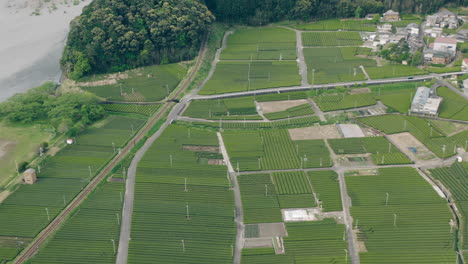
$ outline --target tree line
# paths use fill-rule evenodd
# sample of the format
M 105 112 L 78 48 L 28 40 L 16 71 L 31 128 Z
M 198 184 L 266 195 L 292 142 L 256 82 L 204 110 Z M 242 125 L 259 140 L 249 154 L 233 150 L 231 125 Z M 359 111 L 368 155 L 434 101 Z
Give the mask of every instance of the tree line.
M 61 61 L 62 68 L 68 77 L 76 80 L 88 74 L 123 71 L 146 65 L 171 63 L 191 59 L 196 55 L 202 41 L 216 17 L 219 21 L 227 23 L 243 23 L 253 25 L 264 25 L 271 22 L 287 19 L 308 21 L 312 20 L 332 18 L 362 17 L 370 13 L 382 13 L 389 8 L 407 13 L 427 13 L 432 12 L 447 4 L 462 5 L 468 0 L 254 0 L 95 0 L 84 9 L 82 14 L 72 21 L 67 43 Z

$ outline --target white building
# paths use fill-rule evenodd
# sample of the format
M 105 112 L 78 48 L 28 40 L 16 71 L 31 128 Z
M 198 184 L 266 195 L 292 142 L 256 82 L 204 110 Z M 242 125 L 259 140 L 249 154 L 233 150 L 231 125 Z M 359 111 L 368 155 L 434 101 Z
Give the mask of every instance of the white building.
M 464 58 L 466 59 L 463 59 L 462 66 L 462 71 L 467 71 L 468 73 L 468 58 Z M 466 86 L 465 88 L 467 88 Z
M 431 96 L 431 89 L 426 87 L 419 87 L 413 99 L 410 112 L 414 113 L 430 115 L 437 115 L 438 110 L 440 105 L 442 101 L 442 98 L 438 97 Z
M 406 29 L 407 29 L 408 34 L 413 35 L 419 35 L 419 25 L 415 23 L 410 23 L 412 24 L 407 25 Z
M 447 52 L 449 52 L 453 57 L 456 53 L 457 41 L 455 38 L 447 37 L 439 37 L 435 39 L 434 46 L 434 50 L 438 51 Z

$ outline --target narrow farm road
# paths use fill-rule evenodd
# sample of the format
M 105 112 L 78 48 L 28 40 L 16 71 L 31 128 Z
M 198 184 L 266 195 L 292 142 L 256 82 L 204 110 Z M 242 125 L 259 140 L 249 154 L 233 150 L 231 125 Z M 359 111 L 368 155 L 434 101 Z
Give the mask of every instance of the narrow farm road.
M 370 76 L 368 74 L 363 65 L 361 65 L 359 66 L 362 71 L 368 80 L 371 80 Z
M 225 161 L 228 168 L 228 172 L 231 180 L 232 186 L 234 192 L 235 204 L 236 208 L 235 221 L 237 225 L 237 229 L 236 244 L 234 253 L 233 258 L 233 264 L 241 264 L 241 254 L 243 246 L 245 227 L 243 221 L 243 210 L 241 198 L 240 188 L 237 177 L 238 176 L 234 170 L 230 161 L 227 150 L 224 143 L 221 133 L 217 132 L 220 147 L 223 157 L 224 161 Z
M 325 117 L 324 113 L 317 105 L 312 99 L 308 98 L 307 100 L 308 102 L 311 106 L 318 117 L 319 117 L 320 121 L 325 122 L 327 121 Z
M 296 34 L 297 55 L 298 59 L 299 71 L 302 80 L 301 83 L 302 86 L 309 86 L 308 79 L 308 71 L 303 50 L 304 48 L 302 38 L 302 31 L 296 30 L 294 30 Z

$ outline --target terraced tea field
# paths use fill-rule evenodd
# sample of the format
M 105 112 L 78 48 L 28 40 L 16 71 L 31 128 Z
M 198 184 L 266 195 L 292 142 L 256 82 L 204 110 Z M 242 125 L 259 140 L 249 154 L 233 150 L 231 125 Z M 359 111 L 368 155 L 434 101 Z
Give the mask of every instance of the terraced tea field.
M 445 187 L 449 189 L 452 197 L 456 203 L 459 210 L 463 216 L 461 220 L 461 231 L 463 235 L 462 245 L 464 250 L 468 249 L 468 192 L 466 188 L 468 181 L 468 171 L 467 167 L 464 167 L 463 164 L 467 165 L 466 161 L 465 163 L 455 163 L 449 167 L 443 167 L 431 170 L 430 169 L 431 176 L 440 181 Z
M 150 116 L 156 113 L 157 111 L 160 107 L 160 105 L 149 105 L 129 104 L 104 104 L 103 106 L 105 110 L 112 112 L 121 113 L 131 113 L 140 114 L 146 116 Z
M 375 128 L 385 133 L 390 134 L 405 132 L 409 132 L 412 134 L 438 156 L 444 158 L 450 157 L 456 154 L 456 148 L 465 146 L 466 140 L 468 140 L 468 131 L 461 132 L 449 137 L 444 136 L 444 134 L 438 131 L 437 128 L 432 126 L 431 123 L 424 119 L 412 116 L 390 115 L 386 115 L 384 116 L 379 116 L 360 118 L 359 121 L 365 124 Z
M 23 185 L 0 205 L 0 237 L 19 237 L 20 241 L 29 241 L 39 233 L 81 190 L 116 153 L 118 147 L 122 147 L 143 124 L 144 120 L 118 116 L 111 116 L 101 123 L 101 127 L 89 128 L 76 138 L 76 144 L 66 147 L 41 165 L 41 170 L 38 176 L 38 182 L 33 185 Z M 24 242 L 20 248 L 15 245 L 7 250 L 1 250 L 0 260 L 9 260 L 15 257 L 19 249 L 28 244 Z
M 296 61 L 281 61 L 220 61 L 217 65 L 216 71 L 212 77 L 202 89 L 199 94 L 205 95 L 214 94 L 245 91 L 269 88 L 293 86 L 300 85 L 300 77 L 299 75 Z
M 302 32 L 303 41 L 305 46 L 359 46 L 363 44 L 362 38 L 361 38 L 359 33 L 355 32 Z
M 323 30 L 324 31 L 335 31 L 339 30 L 354 31 L 364 31 L 375 32 L 377 27 L 370 22 L 372 21 L 362 20 L 350 20 L 330 19 L 328 20 L 321 20 L 314 22 L 304 24 L 290 25 L 294 28 L 302 30 L 319 31 Z
M 32 261 L 34 263 L 88 263 L 92 262 L 107 263 L 115 263 L 114 243 L 117 248 L 119 238 L 122 200 L 120 199 L 125 192 L 125 187 L 123 183 L 113 183 L 107 182 L 92 194 L 87 199 L 81 206 L 79 211 L 75 213 L 55 235 Z
M 313 99 L 323 112 L 331 111 L 348 109 L 368 106 L 375 105 L 377 102 L 373 94 L 369 93 L 365 93 L 363 94 L 355 94 L 349 95 L 345 94 L 339 95 L 329 95 L 317 96 L 313 98 Z
M 314 84 L 333 83 L 351 81 L 360 81 L 367 80 L 359 65 L 368 66 L 375 66 L 376 62 L 373 60 L 355 56 L 358 54 L 359 47 L 319 47 L 317 48 L 305 48 L 304 51 L 305 60 L 307 64 L 308 72 L 309 70 L 308 77 L 309 83 Z
M 371 158 L 374 163 L 378 165 L 405 164 L 412 163 L 410 159 L 402 153 L 391 143 L 387 139 L 383 137 L 366 137 L 362 138 L 355 138 L 333 139 L 329 139 L 328 141 L 335 154 L 360 154 L 371 153 Z
M 350 176 L 346 178 L 349 194 L 352 200 L 351 213 L 354 219 L 353 226 L 359 229 L 358 237 L 360 241 L 364 242 L 368 252 L 360 252 L 361 264 L 390 263 L 394 264 L 403 263 L 407 264 L 414 263 L 456 263 L 456 257 L 454 249 L 454 233 L 450 232 L 449 222 L 453 217 L 444 199 L 438 196 L 429 184 L 412 168 L 379 169 L 379 175 L 363 176 Z
M 264 27 L 262 28 L 243 28 L 235 30 L 233 34 L 229 36 L 226 49 L 221 53 L 221 60 L 295 60 L 297 56 L 296 53 L 296 36 L 294 31 L 289 29 L 274 27 Z
M 186 67 L 179 64 L 169 64 L 165 65 L 158 65 L 150 66 L 126 72 L 127 78 L 120 79 L 111 84 L 107 84 L 96 86 L 81 86 L 81 88 L 97 95 L 110 101 L 128 101 L 132 102 L 137 101 L 141 102 L 158 101 L 163 99 L 175 89 L 185 75 L 187 71 Z M 106 76 L 100 76 L 96 78 L 88 81 L 97 81 L 100 79 L 105 79 Z
M 190 263 L 232 263 L 231 245 L 235 244 L 235 225 L 233 219 L 234 204 L 232 191 L 228 188 L 230 184 L 226 176 L 227 167 L 218 165 L 207 165 L 207 159 L 221 159 L 220 154 L 212 152 L 213 147 L 218 147 L 218 141 L 216 133 L 173 125 L 167 128 L 147 152 L 138 166 L 136 179 L 135 198 L 128 263 L 154 263 L 155 259 L 162 263 L 175 263 L 179 264 Z M 184 146 L 200 146 L 202 150 L 184 150 Z
M 326 219 L 322 221 L 298 223 L 290 223 L 286 224 L 289 236 L 284 238 L 285 255 L 274 255 L 273 252 L 259 249 L 244 249 L 242 260 L 242 264 L 293 264 L 297 263 L 318 264 L 329 263 L 344 264 L 350 261 L 346 259 L 345 249 L 347 251 L 347 243 L 341 238 L 345 229 L 344 225 L 338 224 L 332 219 Z

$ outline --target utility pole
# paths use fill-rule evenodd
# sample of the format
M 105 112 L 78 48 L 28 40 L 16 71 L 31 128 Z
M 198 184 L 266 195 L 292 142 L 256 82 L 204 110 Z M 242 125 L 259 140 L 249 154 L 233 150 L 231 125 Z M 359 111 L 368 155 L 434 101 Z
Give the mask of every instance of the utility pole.
M 186 218 L 189 219 L 190 219 L 190 217 L 189 206 L 187 202 L 186 207 Z
M 48 220 L 49 221 L 50 221 L 50 217 L 48 208 L 45 208 L 46 213 Z
M 116 253 L 115 240 L 113 239 L 111 239 L 111 241 L 113 245 L 113 251 L 115 255 Z
M 117 221 L 117 222 L 120 227 L 120 217 L 118 213 L 116 213 Z
M 185 178 L 185 183 L 184 184 L 185 188 L 184 186 L 184 191 L 187 192 L 188 191 L 187 186 L 187 178 Z
M 397 215 L 396 214 L 392 214 L 394 215 L 394 227 L 396 227 Z

